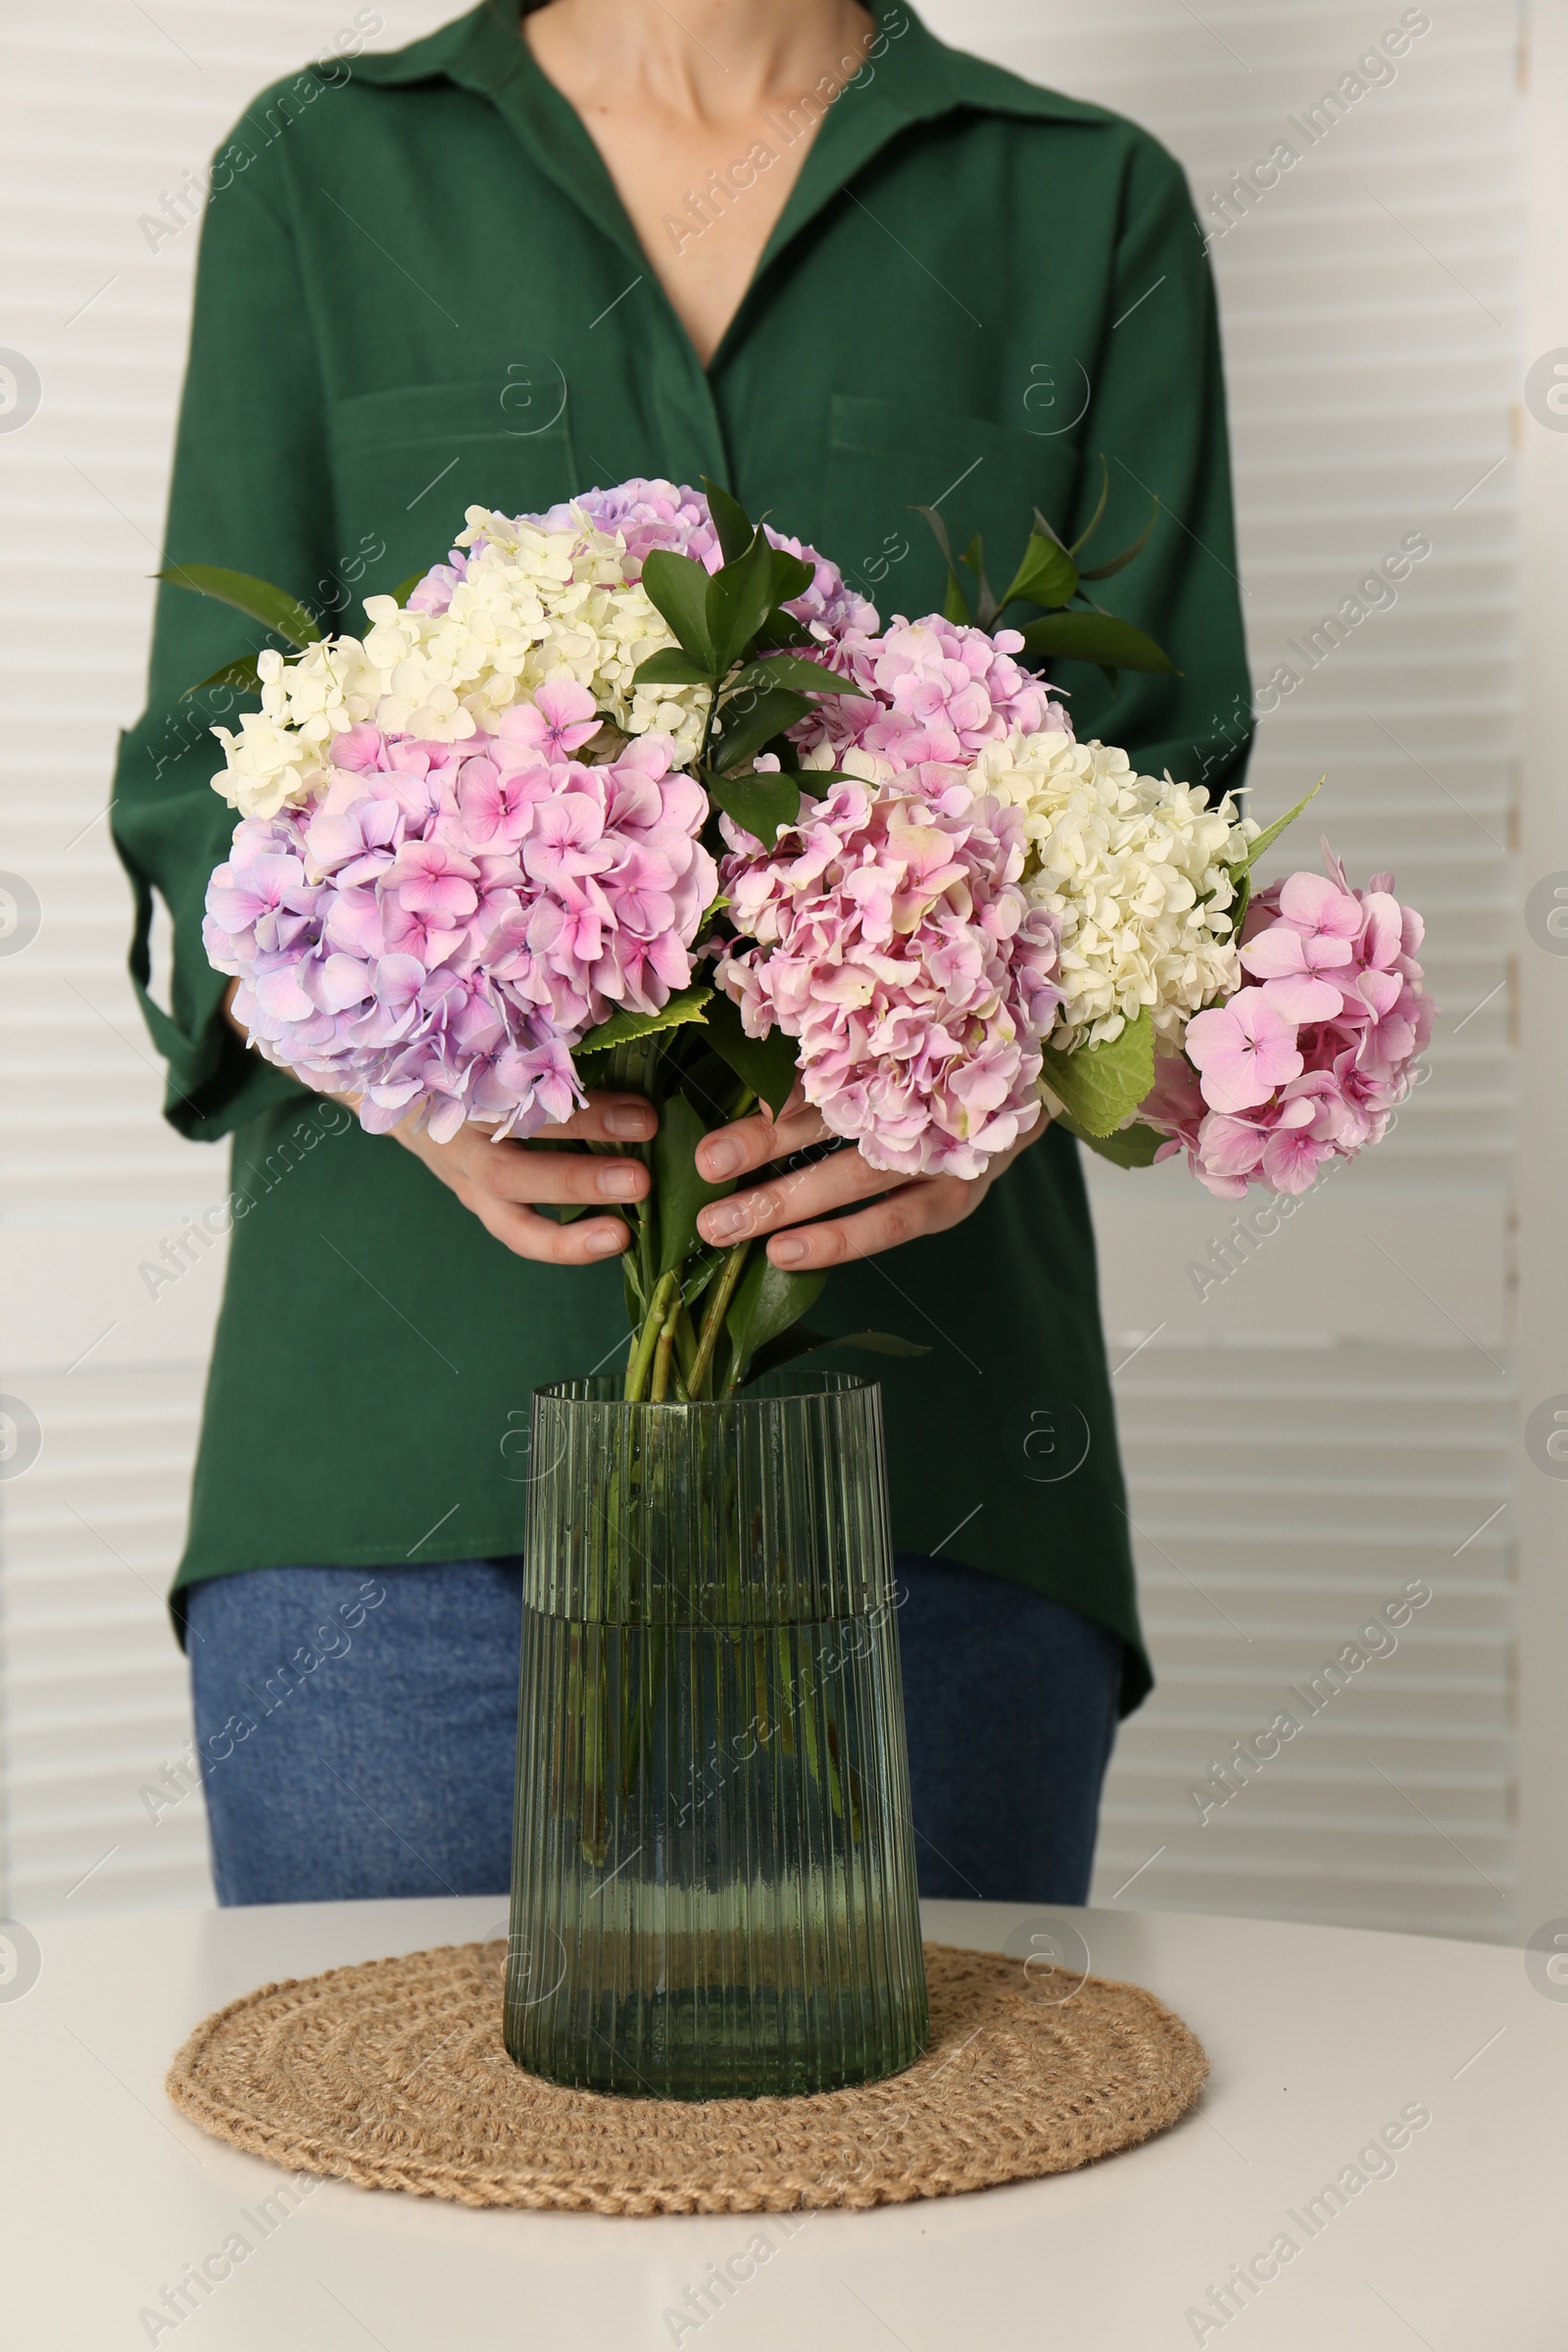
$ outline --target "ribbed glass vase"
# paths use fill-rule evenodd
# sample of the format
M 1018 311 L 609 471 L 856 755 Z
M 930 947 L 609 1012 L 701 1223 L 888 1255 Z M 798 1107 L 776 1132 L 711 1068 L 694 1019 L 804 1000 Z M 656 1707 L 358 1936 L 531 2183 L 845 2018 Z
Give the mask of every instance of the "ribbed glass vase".
M 879 1388 L 849 1375 L 775 1375 L 740 1398 L 699 1404 L 623 1404 L 607 1382 L 563 1385 L 534 1395 L 511 1935 L 505 2041 L 516 2063 L 555 2082 L 627 2094 L 692 2099 L 819 2091 L 884 2077 L 913 2062 L 928 2031 L 895 1617 Z

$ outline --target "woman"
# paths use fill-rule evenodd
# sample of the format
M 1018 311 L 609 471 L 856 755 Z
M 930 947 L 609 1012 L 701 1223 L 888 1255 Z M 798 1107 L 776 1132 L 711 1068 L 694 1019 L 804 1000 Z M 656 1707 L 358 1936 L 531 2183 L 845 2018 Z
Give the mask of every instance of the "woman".
M 940 46 L 902 6 L 836 0 L 688 0 L 679 22 L 656 0 L 495 1 L 407 50 L 307 73 L 250 109 L 215 169 L 172 490 L 168 560 L 217 563 L 275 580 L 352 628 L 359 601 L 439 559 L 469 502 L 520 513 L 629 475 L 724 479 L 748 506 L 832 553 L 886 615 L 931 611 L 943 578 L 918 504 L 1010 569 L 1036 504 L 1071 538 L 1089 520 L 1109 462 L 1108 547 L 1133 535 L 1157 491 L 1164 516 L 1120 604 L 1170 646 L 1182 675 L 1107 683 L 1086 665 L 1068 671 L 1078 728 L 1215 791 L 1238 779 L 1246 696 L 1212 295 L 1182 174 L 1135 126 Z M 209 787 L 223 698 L 181 691 L 259 640 L 228 612 L 169 587 L 160 603 L 148 712 L 122 745 L 114 818 L 140 908 L 132 970 L 143 984 L 152 891 L 175 916 L 172 1013 L 143 1003 L 171 1068 L 168 1116 L 192 1139 L 233 1138 L 232 1244 L 175 1609 L 187 1632 L 220 1900 L 233 1902 L 506 1887 L 529 1390 L 610 1361 L 622 1338 L 617 1218 L 555 1222 L 545 1203 L 635 1199 L 647 1181 L 638 1162 L 409 1134 L 377 1139 L 242 1048 L 199 942 L 203 891 L 232 820 Z M 707 1214 L 710 1239 L 751 1230 L 780 1265 L 837 1268 L 823 1303 L 831 1329 L 901 1328 L 931 1351 L 884 1369 L 917 1843 L 926 1893 L 1082 1901 L 1115 1719 L 1147 1691 L 1085 1195 L 1072 1141 L 1044 1128 L 977 1182 L 882 1180 L 850 1153 L 748 1186 Z M 709 1139 L 703 1172 L 752 1177 L 822 1133 L 800 1109 Z M 565 1132 L 606 1141 L 647 1136 L 647 1105 L 598 1097 Z

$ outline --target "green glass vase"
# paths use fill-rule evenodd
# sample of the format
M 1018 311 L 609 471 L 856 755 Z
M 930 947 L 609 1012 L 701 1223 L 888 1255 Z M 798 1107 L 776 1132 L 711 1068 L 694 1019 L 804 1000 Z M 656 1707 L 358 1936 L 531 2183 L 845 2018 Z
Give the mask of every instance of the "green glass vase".
M 879 1388 L 851 1375 L 773 1375 L 741 1397 L 691 1404 L 622 1403 L 605 1381 L 561 1385 L 533 1395 L 511 1935 L 504 2031 L 514 2060 L 553 2082 L 624 2094 L 692 2099 L 823 2091 L 897 2073 L 920 2054 L 928 2026 L 898 1655 Z

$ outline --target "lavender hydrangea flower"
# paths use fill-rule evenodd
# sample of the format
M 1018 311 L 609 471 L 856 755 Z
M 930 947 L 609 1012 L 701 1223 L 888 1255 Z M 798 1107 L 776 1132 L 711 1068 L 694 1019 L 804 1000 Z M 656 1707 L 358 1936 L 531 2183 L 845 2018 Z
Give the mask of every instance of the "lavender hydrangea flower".
M 337 738 L 330 786 L 319 802 L 242 820 L 209 888 L 203 940 L 212 964 L 241 980 L 233 1008 L 260 1053 L 322 1090 L 360 1095 L 362 1123 L 378 1133 L 413 1115 L 440 1142 L 471 1117 L 522 1137 L 583 1101 L 570 1047 L 618 1007 L 652 1013 L 691 978 L 697 930 L 717 886 L 714 862 L 698 841 L 707 802 L 695 780 L 673 767 L 668 738 L 642 736 L 615 760 L 588 767 L 569 757 L 586 718 L 569 686 L 506 715 L 497 734 L 454 744 L 399 740 L 364 724 Z

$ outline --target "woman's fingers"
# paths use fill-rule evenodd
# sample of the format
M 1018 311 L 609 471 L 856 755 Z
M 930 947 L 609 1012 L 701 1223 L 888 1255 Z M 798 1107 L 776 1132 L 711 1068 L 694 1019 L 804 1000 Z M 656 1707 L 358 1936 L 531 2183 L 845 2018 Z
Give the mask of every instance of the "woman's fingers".
M 512 1203 L 564 1203 L 631 1202 L 645 1198 L 651 1187 L 650 1173 L 640 1160 L 592 1154 L 581 1150 L 545 1148 L 555 1144 L 645 1140 L 657 1133 L 658 1111 L 639 1096 L 597 1095 L 570 1120 L 547 1128 L 533 1141 L 495 1141 L 491 1131 L 470 1122 L 442 1146 L 432 1145 L 427 1136 L 410 1137 L 410 1146 L 446 1181 L 468 1185 L 476 1195 Z
M 704 1209 L 697 1220 L 703 1240 L 725 1248 L 748 1236 L 771 1232 L 905 1184 L 907 1179 L 870 1167 L 857 1151 L 843 1149 L 801 1169 L 773 1175 Z
M 475 1213 L 488 1232 L 512 1251 L 526 1259 L 568 1266 L 597 1262 L 624 1251 L 630 1238 L 628 1226 L 619 1218 L 586 1218 L 564 1226 L 527 1206 L 488 1196 L 462 1182 L 454 1188 L 460 1200 Z
M 653 1103 L 643 1097 L 633 1094 L 591 1092 L 586 1106 L 566 1120 L 541 1130 L 540 1142 L 560 1141 L 630 1143 L 651 1141 L 658 1129 L 658 1113 Z
M 638 1160 L 604 1157 L 573 1150 L 555 1151 L 502 1144 L 482 1146 L 464 1167 L 464 1177 L 480 1192 L 512 1203 L 570 1203 L 630 1202 L 643 1199 L 651 1189 L 650 1171 Z
M 766 1245 L 770 1262 L 789 1272 L 810 1272 L 880 1253 L 921 1236 L 945 1230 L 969 1215 L 981 1187 L 951 1176 L 906 1180 L 859 1212 L 775 1233 Z
M 782 1269 L 807 1273 L 881 1252 L 921 1236 L 942 1232 L 963 1221 L 981 1205 L 993 1183 L 1038 1141 L 1050 1123 L 1042 1117 L 1008 1149 L 994 1155 L 981 1176 L 970 1180 L 944 1174 L 900 1182 L 871 1205 L 854 1214 L 773 1232 L 766 1245 L 768 1258 Z
M 699 1174 L 711 1183 L 731 1180 L 795 1152 L 827 1140 L 830 1133 L 817 1110 L 807 1105 L 798 1086 L 776 1121 L 764 1108 L 710 1134 L 699 1145 L 696 1155 Z

